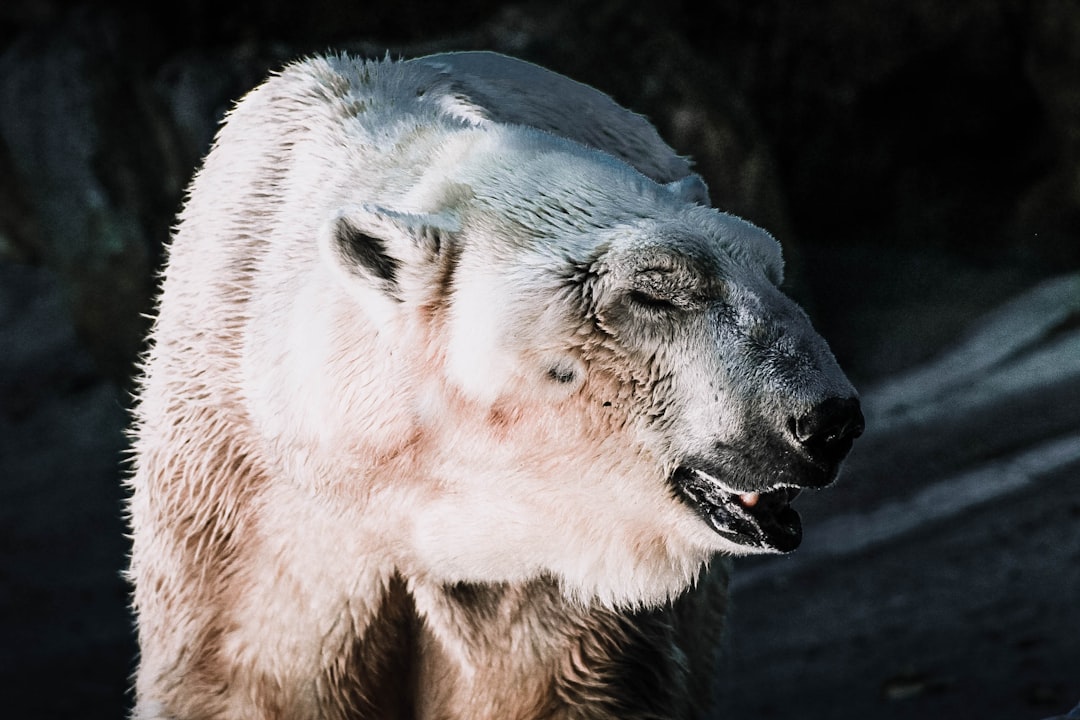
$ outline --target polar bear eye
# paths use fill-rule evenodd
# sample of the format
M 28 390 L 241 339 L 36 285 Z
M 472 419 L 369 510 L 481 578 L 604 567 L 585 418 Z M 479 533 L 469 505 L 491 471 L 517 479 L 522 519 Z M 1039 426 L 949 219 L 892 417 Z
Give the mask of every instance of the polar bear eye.
M 632 306 L 658 312 L 687 311 L 700 307 L 702 296 L 701 279 L 695 274 L 680 268 L 671 268 L 655 269 L 650 268 L 639 272 L 633 277 L 627 292 L 627 300 Z
M 628 295 L 629 299 L 636 305 L 657 310 L 669 310 L 676 309 L 677 305 L 669 298 L 652 291 L 641 289 L 632 289 Z
M 679 287 L 679 283 L 669 268 L 651 268 L 638 272 L 633 278 L 631 286 L 628 292 L 628 299 L 637 306 L 655 310 L 675 310 L 682 304 L 679 300 L 686 293 Z

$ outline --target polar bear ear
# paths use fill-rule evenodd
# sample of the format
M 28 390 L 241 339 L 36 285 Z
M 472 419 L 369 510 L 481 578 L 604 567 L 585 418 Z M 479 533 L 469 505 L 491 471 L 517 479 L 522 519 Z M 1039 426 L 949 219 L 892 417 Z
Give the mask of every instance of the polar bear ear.
M 695 203 L 706 207 L 710 207 L 710 201 L 708 189 L 706 184 L 700 175 L 693 173 L 679 180 L 665 184 L 670 191 L 678 197 L 688 202 Z
M 460 227 L 456 217 L 448 213 L 421 214 L 403 213 L 372 205 L 362 205 L 339 209 L 321 232 L 320 251 L 323 257 L 343 279 L 352 284 L 359 280 L 364 287 L 376 289 L 394 300 L 401 301 L 402 279 L 407 270 L 422 269 L 436 263 L 447 244 Z

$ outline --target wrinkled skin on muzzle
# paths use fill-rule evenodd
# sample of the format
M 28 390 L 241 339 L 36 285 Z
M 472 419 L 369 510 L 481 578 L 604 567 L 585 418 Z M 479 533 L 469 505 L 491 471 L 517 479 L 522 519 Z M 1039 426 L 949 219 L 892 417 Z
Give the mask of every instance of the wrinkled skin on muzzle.
M 687 449 L 672 480 L 678 494 L 690 502 L 718 533 L 736 543 L 758 551 L 791 551 L 801 542 L 801 520 L 790 504 L 802 488 L 820 488 L 832 483 L 855 438 L 864 430 L 857 395 L 835 361 L 824 340 L 813 329 L 802 310 L 772 287 L 762 287 L 756 292 L 743 287 L 739 305 L 720 307 L 710 319 L 718 341 L 718 394 L 725 409 L 714 437 Z
M 655 412 L 654 430 L 665 438 L 676 467 L 669 480 L 675 492 L 738 552 L 787 552 L 801 542 L 801 521 L 789 502 L 804 488 L 820 488 L 831 484 L 864 424 L 856 391 L 841 370 L 824 339 L 814 329 L 805 312 L 777 288 L 780 281 L 779 256 L 773 240 L 762 231 L 736 218 L 720 215 L 713 235 L 666 229 L 650 231 L 663 242 L 612 250 L 609 304 L 600 310 L 601 322 L 643 361 L 654 365 L 649 376 L 660 378 L 650 394 L 664 403 L 664 412 Z

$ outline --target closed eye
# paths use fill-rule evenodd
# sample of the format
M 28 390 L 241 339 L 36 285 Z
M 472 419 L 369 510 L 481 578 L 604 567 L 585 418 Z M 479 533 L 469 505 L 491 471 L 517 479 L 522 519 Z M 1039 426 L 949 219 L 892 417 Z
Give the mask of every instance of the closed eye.
M 628 297 L 635 304 L 644 307 L 657 310 L 671 310 L 678 307 L 671 299 L 664 297 L 639 289 L 629 290 Z

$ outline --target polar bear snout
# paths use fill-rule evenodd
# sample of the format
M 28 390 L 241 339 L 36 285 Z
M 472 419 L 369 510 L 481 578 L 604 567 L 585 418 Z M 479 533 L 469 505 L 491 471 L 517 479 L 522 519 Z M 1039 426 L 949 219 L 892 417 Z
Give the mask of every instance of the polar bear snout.
M 669 479 L 677 496 L 691 507 L 736 553 L 789 552 L 798 547 L 802 538 L 801 518 L 791 504 L 803 488 L 822 488 L 831 484 L 837 477 L 841 464 L 864 429 L 864 420 L 858 399 L 854 397 L 831 397 L 814 405 L 805 413 L 788 419 L 785 434 L 762 419 L 753 424 L 752 441 L 719 441 L 708 455 L 685 458 Z
M 865 423 L 858 398 L 830 398 L 821 402 L 799 417 L 788 419 L 788 429 L 797 444 L 815 465 L 831 469 L 838 467 L 851 449 L 854 441 L 863 433 Z M 835 471 L 826 474 L 831 478 Z

